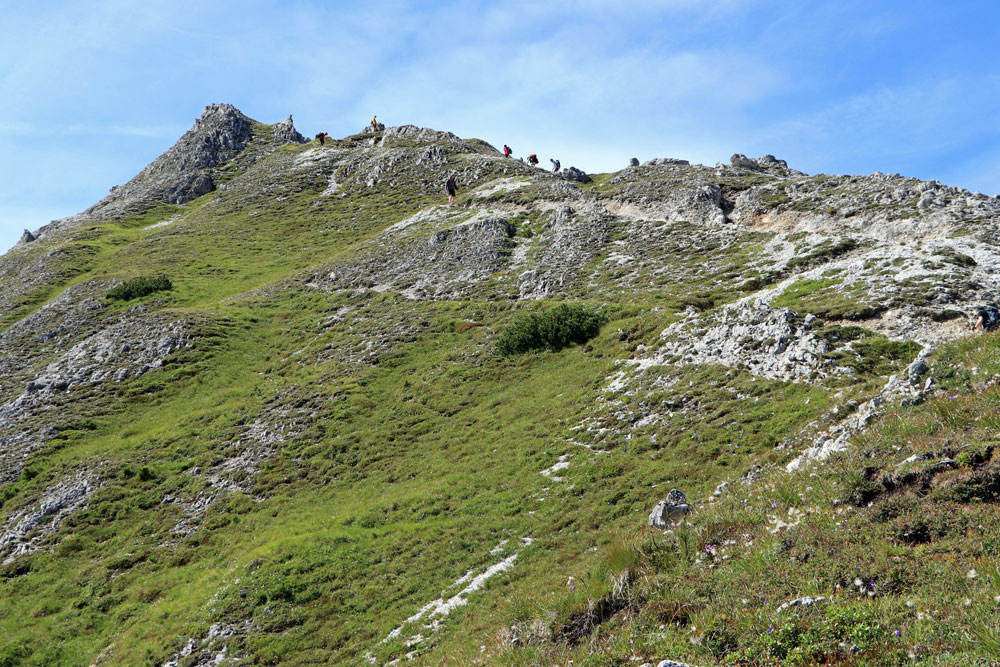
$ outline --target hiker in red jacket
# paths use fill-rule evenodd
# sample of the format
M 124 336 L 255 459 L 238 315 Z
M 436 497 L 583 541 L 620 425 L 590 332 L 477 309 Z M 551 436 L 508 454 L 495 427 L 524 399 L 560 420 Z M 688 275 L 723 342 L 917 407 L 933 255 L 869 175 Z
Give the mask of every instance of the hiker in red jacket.
M 315 135 L 315 139 L 319 141 L 321 145 L 324 145 L 325 141 L 325 139 L 328 135 L 328 133 L 326 132 L 320 132 Z
M 512 153 L 510 147 L 505 144 L 503 147 L 503 151 L 504 157 L 509 157 Z
M 530 154 L 528 157 L 528 163 L 533 167 L 537 166 L 539 162 L 538 158 L 537 158 L 536 154 Z

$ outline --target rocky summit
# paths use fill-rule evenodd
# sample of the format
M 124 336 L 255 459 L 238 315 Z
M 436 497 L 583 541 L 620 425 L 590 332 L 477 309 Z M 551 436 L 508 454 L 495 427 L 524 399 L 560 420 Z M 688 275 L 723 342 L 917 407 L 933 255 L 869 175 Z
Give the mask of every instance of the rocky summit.
M 459 664 L 574 665 L 984 665 L 1000 653 L 995 614 L 1000 595 L 1000 464 L 995 463 L 1000 339 L 970 326 L 979 309 L 997 300 L 1000 199 L 894 174 L 808 175 L 769 155 L 706 166 L 671 157 L 632 161 L 614 173 L 588 174 L 569 164 L 557 173 L 532 167 L 480 140 L 415 126 L 371 127 L 339 140 L 307 141 L 288 119 L 267 126 L 224 104 L 213 104 L 165 154 L 88 210 L 26 233 L 0 262 L 0 665 Z M 444 182 L 453 174 L 459 191 L 450 204 Z

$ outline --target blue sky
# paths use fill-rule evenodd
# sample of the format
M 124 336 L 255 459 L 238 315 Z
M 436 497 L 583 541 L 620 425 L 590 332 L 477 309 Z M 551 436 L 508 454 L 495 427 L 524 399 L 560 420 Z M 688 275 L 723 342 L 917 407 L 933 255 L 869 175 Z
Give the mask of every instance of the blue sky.
M 293 113 L 296 126 L 307 137 L 323 130 L 338 138 L 359 131 L 375 113 L 388 125 L 413 123 L 512 146 L 517 156 L 532 152 L 593 172 L 618 170 L 631 158 L 673 156 L 707 164 L 728 160 L 731 153 L 773 154 L 808 173 L 897 173 L 940 181 L 993 195 L 1000 191 L 1000 52 L 997 48 L 1000 3 L 980 1 L 658 0 L 529 0 L 402 2 L 215 0 L 38 0 L 4 4 L 0 25 L 0 251 L 13 245 L 23 230 L 86 209 L 170 147 L 210 102 L 229 102 L 260 122 L 274 123 Z

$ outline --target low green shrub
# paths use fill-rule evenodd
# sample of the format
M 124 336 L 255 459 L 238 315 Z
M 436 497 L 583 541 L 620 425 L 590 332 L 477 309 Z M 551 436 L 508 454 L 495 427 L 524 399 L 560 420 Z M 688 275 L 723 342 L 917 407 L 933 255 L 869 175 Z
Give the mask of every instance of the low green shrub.
M 168 277 L 161 276 L 145 276 L 126 281 L 109 290 L 105 297 L 115 300 L 121 300 L 125 301 L 141 297 L 159 291 L 171 290 L 173 286 Z
M 500 355 L 509 356 L 534 350 L 548 350 L 557 351 L 574 343 L 584 343 L 598 333 L 603 319 L 600 314 L 577 304 L 562 304 L 546 312 L 528 314 L 518 319 L 501 334 L 497 344 L 497 350 Z

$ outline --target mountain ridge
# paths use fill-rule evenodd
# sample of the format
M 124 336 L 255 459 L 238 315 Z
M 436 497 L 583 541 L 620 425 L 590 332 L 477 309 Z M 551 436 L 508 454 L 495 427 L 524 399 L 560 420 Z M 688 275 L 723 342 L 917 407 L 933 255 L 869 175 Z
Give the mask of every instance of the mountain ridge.
M 920 492 L 991 527 L 993 437 L 974 407 L 991 400 L 993 336 L 966 337 L 965 315 L 996 293 L 998 199 L 897 175 L 809 176 L 770 156 L 709 167 L 663 157 L 579 182 L 505 157 L 485 142 L 416 126 L 391 127 L 324 142 L 306 142 L 290 121 L 264 126 L 229 105 L 210 105 L 187 134 L 136 177 L 81 214 L 56 221 L 0 258 L 0 552 L 7 664 L 265 664 L 441 662 L 606 664 L 666 655 L 696 664 L 797 664 L 802 655 L 864 664 L 909 652 L 929 661 L 937 647 L 977 652 L 929 626 L 905 646 L 889 628 L 919 587 L 909 573 L 885 599 L 864 595 L 799 614 L 776 646 L 762 630 L 777 623 L 772 596 L 843 592 L 848 581 L 891 581 L 851 560 L 869 543 L 845 536 L 839 564 L 814 554 L 746 596 L 748 610 L 728 625 L 718 604 L 730 604 L 743 569 L 812 540 L 840 539 L 833 521 L 885 524 L 896 546 L 880 551 L 880 567 L 926 544 L 985 572 L 962 534 L 917 510 Z M 497 338 L 529 313 L 543 315 L 565 301 L 579 303 L 603 321 L 599 335 L 566 349 L 505 357 L 495 350 Z M 694 512 L 667 531 L 642 531 L 648 512 L 670 487 L 685 488 Z M 168 276 L 172 287 L 124 302 L 108 297 L 112 287 L 149 275 Z M 914 425 L 907 444 L 919 458 L 897 468 L 903 444 L 876 439 L 896 421 Z M 969 628 L 988 601 L 948 609 Z M 849 626 L 865 618 L 877 631 L 849 643 Z M 457 174 L 459 202 L 447 205 L 442 183 Z M 906 538 L 920 521 L 930 533 L 924 542 Z M 968 412 L 935 421 L 952 405 Z

